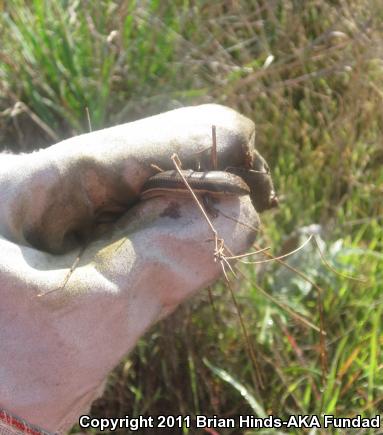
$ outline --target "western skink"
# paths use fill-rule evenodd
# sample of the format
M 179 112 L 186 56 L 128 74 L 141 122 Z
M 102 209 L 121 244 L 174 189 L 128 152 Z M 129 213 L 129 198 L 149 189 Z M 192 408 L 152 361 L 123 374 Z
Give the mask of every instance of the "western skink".
M 247 184 L 238 176 L 228 172 L 216 171 L 199 172 L 191 170 L 183 170 L 182 173 L 195 194 L 210 194 L 214 196 L 241 196 L 250 194 L 250 190 Z M 190 194 L 182 178 L 176 170 L 171 170 L 159 173 L 149 178 L 144 185 L 141 194 L 141 199 L 146 199 L 158 196 L 169 195 L 180 195 L 184 196 Z

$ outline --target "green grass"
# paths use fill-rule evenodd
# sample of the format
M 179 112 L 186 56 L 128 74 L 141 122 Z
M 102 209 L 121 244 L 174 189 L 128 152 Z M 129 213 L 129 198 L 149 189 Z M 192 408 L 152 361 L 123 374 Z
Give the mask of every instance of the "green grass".
M 290 261 L 323 289 L 319 302 L 317 288 L 279 264 L 241 268 L 246 276 L 233 287 L 255 350 L 265 386 L 260 388 L 242 336 L 237 313 L 227 289 L 221 284 L 214 288 L 214 309 L 206 291 L 178 310 L 171 318 L 156 326 L 111 376 L 106 394 L 93 407 L 93 415 L 112 417 L 145 414 L 211 414 L 230 416 L 249 413 L 278 415 L 331 413 L 340 416 L 372 416 L 383 413 L 383 332 L 382 161 L 383 65 L 380 51 L 383 16 L 383 6 L 379 0 L 214 2 L 194 1 L 136 2 L 104 0 L 100 2 L 55 1 L 48 9 L 44 0 L 6 2 L 0 21 L 2 45 L 0 56 L 0 139 L 4 145 L 15 144 L 15 150 L 37 145 L 28 141 L 30 128 L 39 146 L 53 142 L 44 125 L 51 127 L 60 138 L 88 130 L 85 108 L 89 108 L 93 129 L 144 116 L 184 104 L 212 101 L 230 105 L 256 121 L 258 147 L 270 164 L 282 202 L 279 210 L 263 214 L 264 231 L 259 243 L 278 252 L 290 233 L 316 222 L 323 227 L 323 248 L 326 259 L 340 272 L 367 278 L 366 284 L 343 278 L 324 266 L 317 251 L 311 246 Z M 317 332 L 301 322 L 263 294 L 260 288 L 290 309 L 319 326 L 321 304 L 325 336 L 325 350 Z M 31 111 L 11 117 L 13 105 L 21 100 Z M 35 113 L 40 125 L 27 113 Z
M 161 1 L 153 1 L 145 8 L 137 6 L 135 1 L 117 2 L 106 0 L 80 3 L 64 1 L 49 2 L 45 0 L 35 0 L 31 2 L 18 0 L 7 3 L 0 19 L 3 44 L 1 56 L 0 76 L 8 105 L 22 99 L 39 118 L 62 136 L 84 132 L 89 129 L 85 108 L 89 109 L 93 129 L 102 128 L 124 109 L 126 101 L 149 98 L 153 94 L 170 90 L 168 82 L 175 83 L 179 69 L 174 61 L 175 49 L 173 42 L 178 23 L 175 7 L 163 6 Z M 156 13 L 166 16 L 161 20 L 156 20 Z M 136 116 L 141 114 L 138 108 Z

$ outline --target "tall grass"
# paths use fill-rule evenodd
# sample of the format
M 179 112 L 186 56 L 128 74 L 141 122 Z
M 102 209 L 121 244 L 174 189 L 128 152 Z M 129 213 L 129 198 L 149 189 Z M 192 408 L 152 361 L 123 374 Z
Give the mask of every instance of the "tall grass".
M 382 305 L 383 273 L 382 228 L 383 158 L 382 135 L 383 67 L 381 50 L 383 6 L 379 0 L 240 1 L 236 2 L 160 1 L 135 2 L 105 0 L 98 2 L 19 0 L 5 5 L 0 25 L 2 42 L 0 67 L 3 144 L 26 142 L 19 133 L 33 125 L 40 145 L 53 140 L 28 114 L 14 114 L 14 104 L 19 101 L 61 137 L 87 130 L 85 107 L 89 108 L 94 129 L 188 103 L 219 102 L 238 109 L 257 123 L 257 146 L 269 161 L 282 202 L 280 209 L 263 215 L 264 231 L 259 243 L 274 246 L 274 251 L 299 239 L 297 230 L 315 222 L 322 226 L 322 248 L 328 261 L 343 273 L 366 277 L 365 283 L 340 277 L 323 265 L 317 250 L 308 248 L 290 261 L 321 287 L 327 372 L 323 373 L 320 354 L 323 349 L 316 331 L 306 326 L 262 293 L 262 288 L 280 303 L 320 325 L 318 291 L 308 282 L 277 264 L 261 268 L 245 267 L 246 279 L 236 283 L 236 295 L 257 354 L 266 387 L 262 390 L 254 381 L 254 371 L 240 332 L 237 314 L 225 286 L 215 286 L 213 307 L 205 293 L 177 311 L 171 318 L 158 325 L 110 377 L 108 391 L 93 407 L 94 416 L 117 416 L 145 414 L 212 414 L 227 416 L 257 412 L 285 417 L 291 414 L 334 414 L 338 416 L 373 416 L 383 411 Z
M 0 78 L 4 96 L 3 104 L 11 105 L 21 100 L 46 124 L 57 131 L 59 135 L 65 136 L 88 131 L 86 107 L 91 115 L 92 127 L 97 129 L 114 122 L 113 117 L 119 114 L 124 110 L 127 102 L 147 98 L 153 94 L 165 93 L 172 90 L 167 83 L 174 85 L 179 69 L 175 61 L 174 35 L 178 27 L 177 8 L 165 6 L 159 1 L 148 2 L 147 6 L 140 6 L 140 1 L 119 2 L 108 0 L 97 2 L 57 1 L 35 0 L 31 2 L 18 0 L 7 3 L 0 19 L 3 45 L 1 55 Z M 156 14 L 165 15 L 162 20 L 155 20 Z M 138 109 L 132 113 L 136 117 L 143 114 Z

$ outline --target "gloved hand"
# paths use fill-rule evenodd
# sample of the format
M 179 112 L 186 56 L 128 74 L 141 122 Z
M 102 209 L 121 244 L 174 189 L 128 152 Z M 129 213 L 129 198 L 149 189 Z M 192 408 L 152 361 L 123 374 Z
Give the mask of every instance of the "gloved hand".
M 140 191 L 145 181 L 155 173 L 152 163 L 164 169 L 174 168 L 170 156 L 176 151 L 185 168 L 209 168 L 212 124 L 217 127 L 218 167 L 254 168 L 249 173 L 253 202 L 260 210 L 267 207 L 273 196 L 271 178 L 265 171 L 266 163 L 252 148 L 254 140 L 254 125 L 250 120 L 223 106 L 205 105 L 180 109 L 138 121 L 75 137 L 34 153 L 25 155 L 0 154 L 0 235 L 0 407 L 44 429 L 55 432 L 69 429 L 100 393 L 107 374 L 134 345 L 150 326 L 198 290 L 214 282 L 221 275 L 220 265 L 214 261 L 214 245 L 212 234 L 204 218 L 192 199 L 167 196 L 138 201 Z M 260 223 L 249 196 L 237 197 L 222 198 L 216 207 L 224 213 L 213 219 L 214 227 L 234 254 L 246 251 L 254 241 L 255 233 L 251 228 Z

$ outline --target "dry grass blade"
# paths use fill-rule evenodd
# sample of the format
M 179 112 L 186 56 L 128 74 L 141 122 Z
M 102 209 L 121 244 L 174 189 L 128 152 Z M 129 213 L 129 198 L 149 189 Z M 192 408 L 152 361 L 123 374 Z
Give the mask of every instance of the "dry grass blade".
M 326 335 L 326 331 L 323 331 L 311 322 L 301 315 L 297 313 L 287 306 L 281 302 L 279 301 L 268 293 L 261 287 L 257 284 L 256 283 L 256 288 L 268 299 L 272 301 L 274 304 L 278 306 L 289 314 L 292 318 L 296 320 L 302 324 L 322 334 Z
M 88 106 L 85 107 L 85 108 L 87 119 L 89 132 L 93 131 L 92 130 L 92 126 L 90 114 Z
M 270 250 L 270 247 L 266 247 L 259 250 L 243 254 L 235 255 L 226 257 L 227 260 L 237 260 L 248 256 L 257 255 L 269 250 Z M 251 263 L 247 263 L 245 264 L 249 264 Z
M 68 282 L 74 271 L 78 265 L 83 254 L 86 248 L 86 244 L 82 247 L 81 247 L 80 251 L 66 275 L 62 285 L 59 287 L 51 290 L 44 293 L 40 293 L 36 296 L 39 297 L 45 296 L 47 295 L 58 291 L 62 291 L 64 289 Z
M 250 339 L 239 305 L 235 297 L 233 289 L 230 280 L 226 279 L 226 284 L 229 289 L 232 300 L 235 306 L 237 315 L 239 320 L 242 332 L 245 342 L 247 351 L 250 358 L 253 363 L 255 370 L 257 382 L 255 385 L 259 385 L 261 389 L 264 389 L 264 381 L 260 365 L 259 364 L 254 347 L 254 343 Z
M 327 268 L 337 275 L 346 279 L 347 279 L 359 282 L 364 284 L 368 284 L 369 281 L 365 277 L 361 278 L 362 277 L 357 277 L 346 274 L 344 274 L 336 270 L 326 259 L 321 249 L 317 240 L 316 236 L 314 236 L 314 242 L 319 253 L 322 261 Z
M 218 239 L 218 234 L 215 228 L 202 205 L 191 187 L 182 172 L 181 167 L 180 160 L 177 154 L 172 154 L 171 158 L 176 169 L 186 187 L 189 191 L 195 202 L 203 215 L 211 230 L 213 234 L 214 238 L 215 247 L 214 256 L 215 259 L 219 258 L 221 254 L 220 254 L 224 248 L 224 243 L 223 239 Z
M 261 264 L 270 262 L 275 261 L 282 260 L 295 254 L 305 247 L 310 241 L 312 237 L 313 236 L 309 236 L 309 238 L 301 245 L 297 248 L 285 254 L 276 257 L 272 256 L 269 258 L 264 260 L 252 261 L 247 261 L 241 260 L 242 263 L 247 264 Z M 260 250 L 260 252 L 264 254 L 268 254 L 267 250 Z
M 181 170 L 181 164 L 179 158 L 176 154 L 173 154 L 171 158 L 176 169 L 197 205 L 207 222 L 214 236 L 214 243 L 215 247 L 214 252 L 214 260 L 220 262 L 221 268 L 227 285 L 230 291 L 231 296 L 235 306 L 240 323 L 243 336 L 246 344 L 246 348 L 255 368 L 257 384 L 263 389 L 264 385 L 263 379 L 258 361 L 247 331 L 245 324 L 243 320 L 239 306 L 236 299 L 228 276 L 225 268 L 225 264 L 235 276 L 236 275 L 225 253 L 225 244 L 223 239 L 218 237 L 218 233 L 208 216 L 198 198 L 184 176 Z
M 285 311 L 295 319 L 301 323 L 322 334 L 326 335 L 326 331 L 323 331 L 304 317 L 295 312 L 287 306 L 269 294 L 257 284 L 256 285 L 257 289 L 267 298 Z M 254 255 L 260 253 L 265 253 L 269 248 L 261 248 L 256 251 L 250 253 L 244 254 L 237 256 L 231 255 L 230 257 L 226 257 L 227 260 L 230 259 L 242 258 L 243 256 Z M 246 279 L 244 273 L 236 266 L 236 270 L 241 273 L 242 277 Z M 272 261 L 277 259 L 281 260 L 281 257 L 275 257 L 266 261 Z M 297 250 L 294 250 L 286 255 L 290 255 Z M 255 263 L 247 262 L 244 264 L 253 264 Z M 304 242 L 306 243 L 311 239 L 309 239 Z M 242 260 L 241 263 L 245 263 Z M 303 248 L 301 246 L 299 249 Z
M 317 303 L 319 315 L 320 323 L 320 332 L 319 336 L 320 344 L 320 357 L 322 372 L 322 379 L 323 383 L 328 370 L 328 358 L 327 349 L 325 341 L 325 336 L 326 334 L 324 326 L 324 317 L 322 299 L 322 295 L 324 291 L 316 282 L 311 279 L 305 274 L 282 260 L 275 257 L 271 254 L 265 251 L 263 254 L 276 261 L 286 268 L 292 271 L 298 275 L 314 287 L 317 291 Z M 260 249 L 256 244 L 255 246 Z

